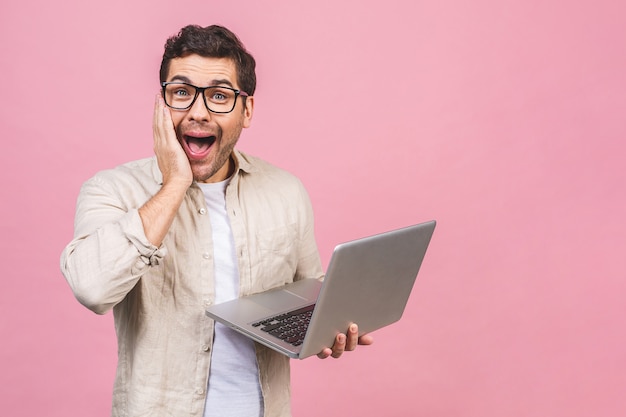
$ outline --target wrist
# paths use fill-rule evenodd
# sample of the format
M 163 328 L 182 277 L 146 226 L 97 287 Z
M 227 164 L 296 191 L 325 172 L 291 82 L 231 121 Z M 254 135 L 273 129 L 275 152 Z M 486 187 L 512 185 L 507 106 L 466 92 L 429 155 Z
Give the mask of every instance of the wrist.
M 175 194 L 184 195 L 189 187 L 190 187 L 194 179 L 190 179 L 179 177 L 181 178 L 172 178 L 164 179 L 161 189 L 162 192 L 174 193 Z

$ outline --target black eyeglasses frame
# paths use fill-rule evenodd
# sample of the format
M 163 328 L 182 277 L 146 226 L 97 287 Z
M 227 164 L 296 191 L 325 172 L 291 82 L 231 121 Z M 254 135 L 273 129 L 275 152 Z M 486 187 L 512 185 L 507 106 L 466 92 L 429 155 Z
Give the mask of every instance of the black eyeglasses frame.
M 197 99 L 198 95 L 202 94 L 204 104 L 208 111 L 217 114 L 224 114 L 231 113 L 234 109 L 236 105 L 237 99 L 239 96 L 244 97 L 249 97 L 249 94 L 244 91 L 225 86 L 216 85 L 204 87 L 199 87 L 192 84 L 180 81 L 173 81 L 171 82 L 161 82 L 162 92 L 165 104 L 170 108 L 175 110 L 182 111 L 190 109 L 194 104 Z M 233 91 L 235 95 L 232 108 L 228 111 L 215 111 L 210 108 L 207 102 L 205 93 L 206 89 L 216 88 L 227 89 Z M 195 95 L 191 102 L 188 106 L 183 108 L 171 106 L 167 101 L 166 96 L 166 89 L 167 85 L 172 85 L 174 84 L 178 85 L 182 84 L 191 87 L 195 89 Z

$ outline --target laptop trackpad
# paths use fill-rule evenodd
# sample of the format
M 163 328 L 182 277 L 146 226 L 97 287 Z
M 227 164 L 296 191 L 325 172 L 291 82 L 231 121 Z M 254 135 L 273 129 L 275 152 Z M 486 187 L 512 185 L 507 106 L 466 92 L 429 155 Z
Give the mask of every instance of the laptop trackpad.
M 321 282 L 313 279 L 307 279 L 292 283 L 280 288 L 263 293 L 257 294 L 253 297 L 253 301 L 265 307 L 273 310 L 279 312 L 315 303 L 321 287 Z

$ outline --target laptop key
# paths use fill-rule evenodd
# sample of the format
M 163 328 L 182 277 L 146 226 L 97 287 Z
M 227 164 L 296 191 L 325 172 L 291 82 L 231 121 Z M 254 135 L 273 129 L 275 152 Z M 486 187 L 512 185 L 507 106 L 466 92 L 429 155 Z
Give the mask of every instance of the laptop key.
M 300 346 L 303 342 L 304 336 L 315 305 L 311 305 L 289 312 L 285 313 L 253 323 L 252 326 L 257 327 L 261 327 L 261 330 L 268 333 L 273 336 L 285 341 L 295 346 Z

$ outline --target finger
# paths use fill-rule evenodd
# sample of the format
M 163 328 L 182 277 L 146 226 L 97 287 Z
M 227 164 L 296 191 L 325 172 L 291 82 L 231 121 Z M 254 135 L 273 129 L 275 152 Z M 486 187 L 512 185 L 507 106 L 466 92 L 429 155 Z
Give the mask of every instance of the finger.
M 316 356 L 321 359 L 325 359 L 329 357 L 332 353 L 332 351 L 330 348 L 326 348 Z
M 170 109 L 166 106 L 162 97 L 159 97 L 160 105 L 162 109 L 162 125 L 166 133 L 170 134 L 169 136 L 175 135 Z
M 346 335 L 345 335 L 341 333 L 337 335 L 335 342 L 332 348 L 332 352 L 331 356 L 334 358 L 338 358 L 342 355 L 345 350 L 346 342 Z
M 159 96 L 157 95 L 155 98 L 154 110 L 153 115 L 153 129 L 155 142 L 158 138 L 157 139 L 158 130 L 158 126 L 160 125 L 160 121 L 162 112 L 160 104 Z
M 154 123 L 153 126 L 159 128 L 164 127 L 168 127 L 171 123 L 171 114 L 168 107 L 166 105 L 160 93 L 155 96 L 155 102 L 153 118 Z
M 356 347 L 358 342 L 358 327 L 356 324 L 352 323 L 349 327 L 347 334 L 347 339 L 346 343 L 345 350 L 349 351 L 353 351 Z
M 162 155 L 169 155 L 181 159 L 181 163 L 184 155 L 182 148 L 178 142 L 170 110 L 165 104 L 161 95 L 156 95 L 156 97 L 153 127 L 154 141 L 154 145 L 157 156 Z
M 174 133 L 172 119 L 169 109 L 165 104 L 162 97 L 158 94 L 156 98 L 155 109 L 154 122 L 155 133 L 158 134 L 160 139 L 166 141 L 176 134 Z
M 153 120 L 154 145 L 160 147 L 168 147 L 169 134 L 168 129 L 172 129 L 171 115 L 164 103 L 163 99 L 160 94 L 156 96 Z
M 368 334 L 363 334 L 363 335 L 359 337 L 358 342 L 359 345 L 370 345 L 374 343 L 374 337 Z

